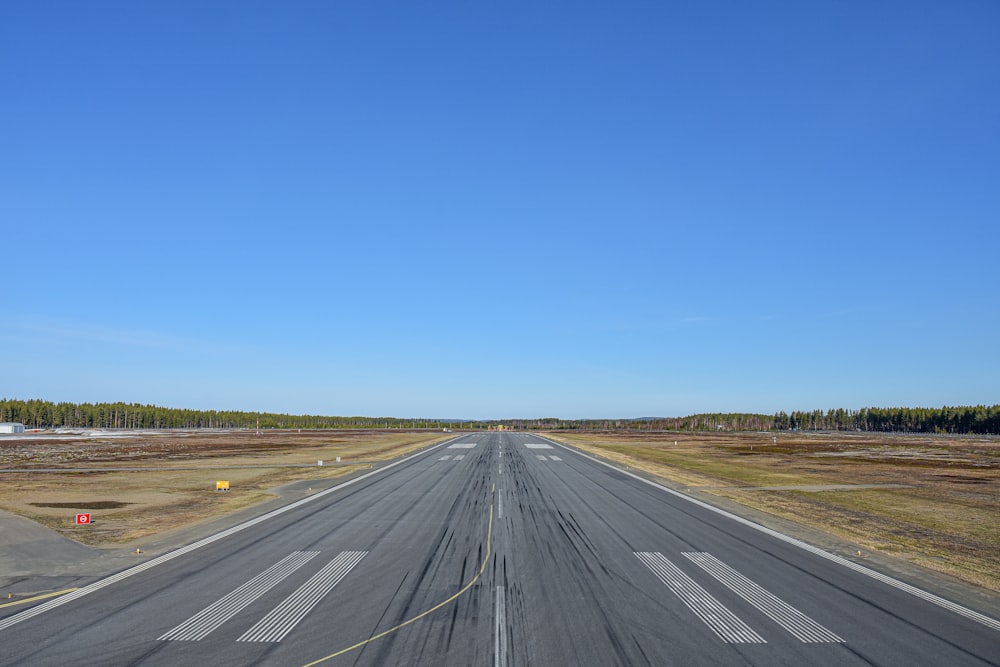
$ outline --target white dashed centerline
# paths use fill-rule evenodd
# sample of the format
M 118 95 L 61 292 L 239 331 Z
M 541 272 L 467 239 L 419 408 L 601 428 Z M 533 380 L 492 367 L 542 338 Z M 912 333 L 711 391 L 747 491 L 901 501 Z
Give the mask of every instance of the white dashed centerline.
M 506 609 L 505 596 L 505 590 L 503 586 L 496 586 L 496 592 L 495 615 L 495 652 L 494 667 L 505 667 L 507 663 Z

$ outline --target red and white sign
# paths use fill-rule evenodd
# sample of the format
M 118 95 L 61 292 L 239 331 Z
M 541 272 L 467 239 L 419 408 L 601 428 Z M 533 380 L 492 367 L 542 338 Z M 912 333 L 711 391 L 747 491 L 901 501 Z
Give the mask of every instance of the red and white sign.
M 92 523 L 91 522 L 91 514 L 88 513 L 84 514 L 76 514 L 76 525 L 88 524 Z

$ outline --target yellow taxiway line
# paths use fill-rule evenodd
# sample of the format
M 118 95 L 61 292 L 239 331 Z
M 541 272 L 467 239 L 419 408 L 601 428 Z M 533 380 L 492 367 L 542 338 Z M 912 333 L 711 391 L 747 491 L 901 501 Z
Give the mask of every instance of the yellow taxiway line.
M 71 588 L 60 591 L 49 593 L 11 602 L 0 604 L 0 608 L 5 608 L 54 597 L 72 592 L 78 590 L 78 588 Z

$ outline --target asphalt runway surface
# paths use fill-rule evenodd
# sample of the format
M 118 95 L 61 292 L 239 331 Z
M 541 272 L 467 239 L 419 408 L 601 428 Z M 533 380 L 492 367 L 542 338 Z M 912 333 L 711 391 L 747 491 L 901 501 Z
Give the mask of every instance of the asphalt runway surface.
M 1000 622 L 868 568 L 708 506 L 536 435 L 484 433 L 461 436 L 35 606 L 0 609 L 0 665 L 494 665 L 1000 665 Z

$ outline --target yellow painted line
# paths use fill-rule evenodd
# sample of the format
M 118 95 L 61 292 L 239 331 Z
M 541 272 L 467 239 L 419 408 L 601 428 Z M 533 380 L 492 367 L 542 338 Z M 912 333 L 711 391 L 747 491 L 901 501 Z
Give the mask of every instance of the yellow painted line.
M 78 588 L 72 588 L 64 590 L 50 593 L 12 602 L 0 604 L 0 608 L 10 607 L 32 602 L 58 596 L 78 590 Z
M 311 667 L 362 647 L 371 642 L 389 635 L 423 618 L 456 600 L 468 591 L 481 577 L 485 570 L 491 555 L 491 546 L 493 515 L 493 505 L 491 501 L 489 518 L 486 555 L 478 572 L 473 579 L 454 595 L 431 608 L 398 625 L 351 646 L 304 665 L 302 667 Z

